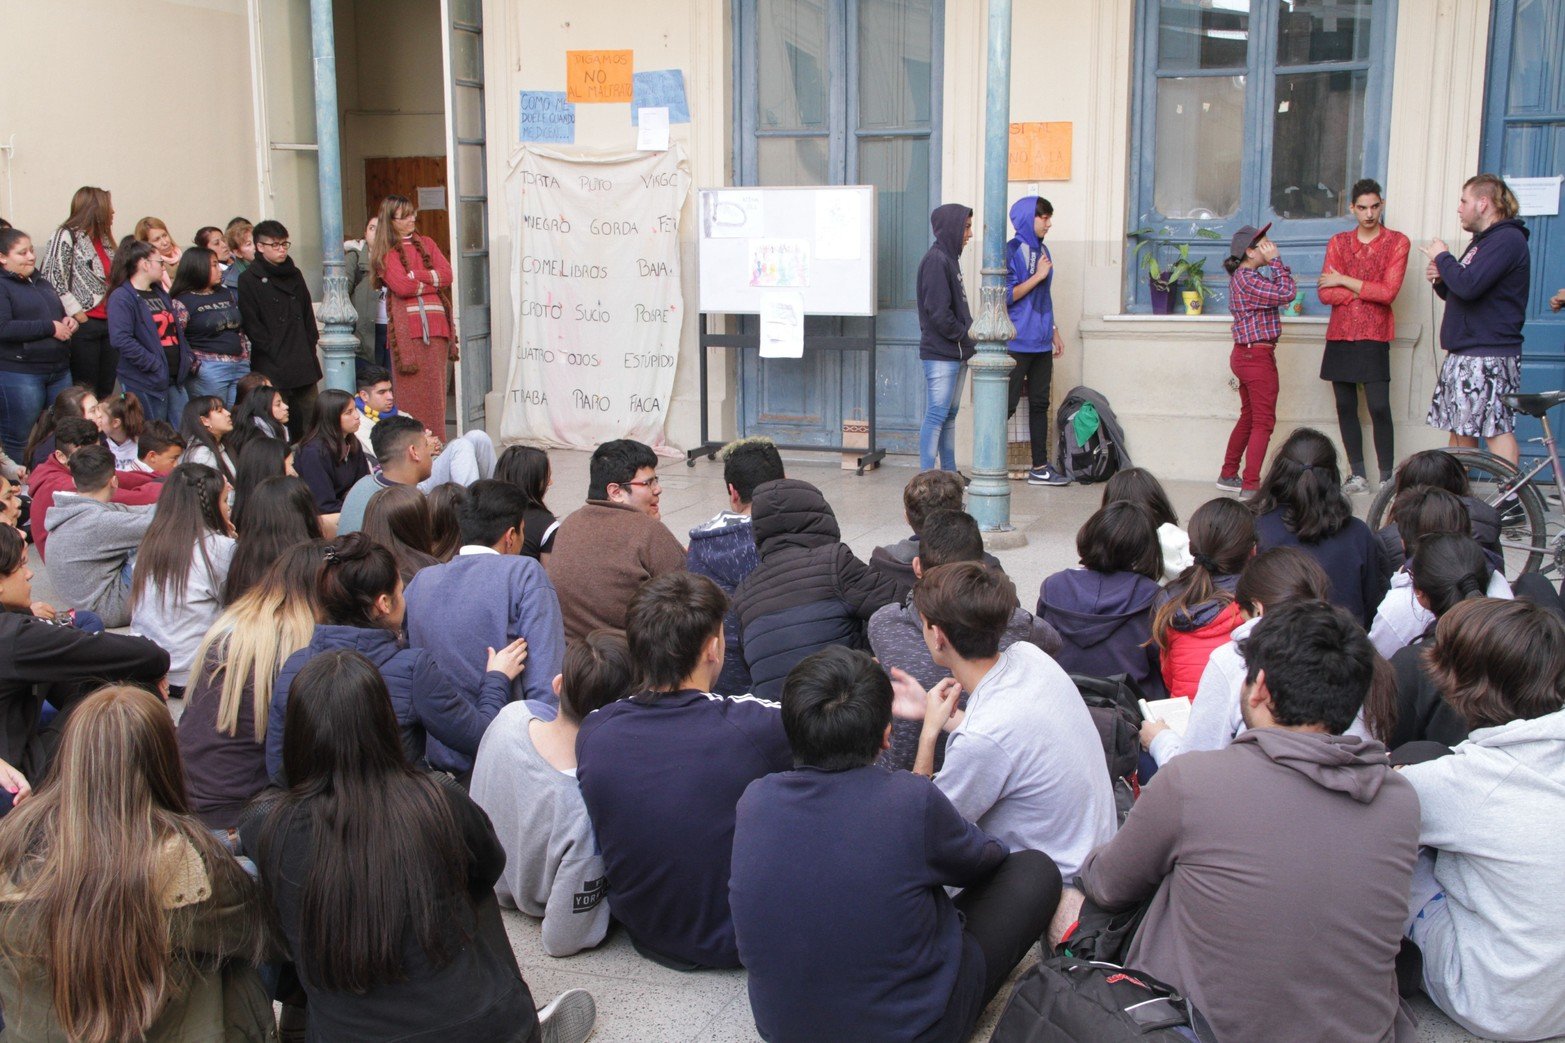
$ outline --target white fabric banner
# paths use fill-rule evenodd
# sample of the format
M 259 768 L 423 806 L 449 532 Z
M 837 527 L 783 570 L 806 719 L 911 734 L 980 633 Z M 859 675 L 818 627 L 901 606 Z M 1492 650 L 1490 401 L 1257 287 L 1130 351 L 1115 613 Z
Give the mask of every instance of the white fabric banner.
M 511 277 L 514 340 L 501 426 L 502 439 L 588 449 L 615 438 L 633 438 L 656 447 L 662 444 L 683 324 L 679 230 L 681 212 L 692 183 L 684 148 L 677 143 L 670 151 L 650 154 L 632 151 L 571 154 L 544 147 L 523 146 L 507 178 L 506 191 L 512 240 Z

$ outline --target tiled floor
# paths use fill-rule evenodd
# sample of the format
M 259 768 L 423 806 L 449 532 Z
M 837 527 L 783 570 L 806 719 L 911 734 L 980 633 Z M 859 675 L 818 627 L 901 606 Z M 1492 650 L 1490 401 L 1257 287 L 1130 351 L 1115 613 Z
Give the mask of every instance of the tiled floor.
M 519 913 L 506 913 L 506 925 L 525 976 L 540 1006 L 565 988 L 582 987 L 594 994 L 599 1012 L 597 1043 L 662 1043 L 666 1041 L 757 1041 L 742 971 L 687 974 L 671 971 L 638 956 L 620 931 L 598 949 L 565 959 L 549 958 L 541 949 L 537 922 Z M 996 551 L 1026 605 L 1030 605 L 1044 576 L 1075 563 L 1074 534 L 1101 500 L 1102 486 L 1041 488 L 1013 482 L 1012 521 L 1027 537 L 1026 546 Z M 915 468 L 898 460 L 861 478 L 836 466 L 835 456 L 802 454 L 787 458 L 788 474 L 817 484 L 835 510 L 846 542 L 864 559 L 875 546 L 903 539 L 908 533 L 901 513 L 901 489 Z M 660 468 L 663 519 L 683 541 L 690 527 L 702 523 L 727 504 L 720 462 L 700 461 L 691 469 L 680 460 L 666 460 Z M 580 452 L 552 451 L 555 482 L 548 500 L 553 511 L 562 517 L 586 499 L 588 455 Z M 1420 1015 L 1420 1043 L 1464 1043 L 1477 1039 L 1453 1025 L 1423 1000 L 1414 1006 Z M 1207 483 L 1172 483 L 1167 490 L 1182 518 L 1218 492 Z M 1004 992 L 986 1014 L 973 1039 L 987 1040 L 1003 1004 Z M 46 572 L 34 557 L 36 599 L 49 600 L 51 592 Z M 1367 497 L 1359 497 L 1358 509 L 1367 507 Z

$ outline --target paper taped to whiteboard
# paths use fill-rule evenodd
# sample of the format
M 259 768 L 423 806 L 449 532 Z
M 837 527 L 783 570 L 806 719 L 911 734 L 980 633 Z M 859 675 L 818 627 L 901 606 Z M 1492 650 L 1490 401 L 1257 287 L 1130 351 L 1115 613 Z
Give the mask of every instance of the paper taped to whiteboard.
M 801 288 L 809 286 L 810 242 L 804 239 L 754 239 L 748 243 L 750 285 L 754 287 L 794 287 Z
M 1559 215 L 1562 175 L 1541 177 L 1507 177 L 1503 179 L 1516 197 L 1519 205 L 1518 216 L 1554 216 Z
M 762 298 L 760 314 L 760 356 L 766 358 L 802 358 L 805 311 L 803 295 L 796 290 L 769 290 Z
M 822 194 L 817 200 L 814 244 L 816 257 L 825 260 L 857 260 L 861 255 L 859 232 L 861 216 L 860 196 L 853 194 Z
M 755 238 L 764 234 L 764 205 L 762 193 L 755 191 L 721 191 L 704 195 L 703 232 L 706 238 Z

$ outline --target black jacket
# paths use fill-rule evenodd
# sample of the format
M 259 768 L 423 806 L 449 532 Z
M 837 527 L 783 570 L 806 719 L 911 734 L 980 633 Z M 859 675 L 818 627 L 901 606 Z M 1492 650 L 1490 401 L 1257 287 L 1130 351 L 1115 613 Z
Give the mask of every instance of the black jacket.
M 943 204 L 932 211 L 931 220 L 935 241 L 920 263 L 917 279 L 917 309 L 921 333 L 919 348 L 920 359 L 960 361 L 971 357 L 975 349 L 975 342 L 970 332 L 973 321 L 961 276 L 959 260 L 963 247 L 963 235 L 966 222 L 973 214 L 971 208 L 958 204 Z
M 26 280 L 8 271 L 0 270 L 0 370 L 46 375 L 52 375 L 69 366 L 69 344 L 54 338 L 54 323 L 66 317 L 55 288 L 36 273 Z
M 1490 560 L 1491 566 L 1503 572 L 1503 551 L 1500 545 L 1501 516 L 1496 508 L 1485 502 L 1470 496 L 1462 496 L 1462 500 L 1468 509 L 1472 536 L 1485 551 Z M 1394 523 L 1388 522 L 1375 534 L 1385 553 L 1386 581 L 1406 564 L 1407 556 L 1399 531 Z
M 1423 662 L 1424 654 L 1433 641 L 1432 634 L 1427 634 L 1422 638 L 1398 650 L 1391 659 L 1397 686 L 1397 718 L 1387 748 L 1393 749 L 1412 741 L 1434 741 L 1453 747 L 1466 740 L 1470 729 L 1465 720 L 1440 694 Z
M 779 479 L 757 486 L 752 503 L 752 523 L 761 562 L 736 589 L 732 606 L 739 623 L 740 651 L 751 677 L 751 692 L 766 699 L 779 699 L 787 673 L 803 658 L 832 644 L 867 650 L 865 623 L 877 609 L 896 600 L 897 583 L 862 563 L 842 541 L 834 514 L 817 487 L 801 480 Z
M 0 757 L 18 769 L 36 785 L 41 781 L 67 711 L 84 695 L 105 684 L 125 682 L 151 687 L 167 674 L 170 656 L 153 642 L 144 638 L 107 633 L 92 634 L 16 611 L 0 610 Z M 45 697 L 61 711 L 46 734 L 39 734 L 39 714 Z
M 238 295 L 243 329 L 251 344 L 253 370 L 264 375 L 277 387 L 285 390 L 308 386 L 319 381 L 323 375 L 315 351 L 319 335 L 310 293 L 303 275 L 290 257 L 276 267 L 258 256 L 238 279 Z

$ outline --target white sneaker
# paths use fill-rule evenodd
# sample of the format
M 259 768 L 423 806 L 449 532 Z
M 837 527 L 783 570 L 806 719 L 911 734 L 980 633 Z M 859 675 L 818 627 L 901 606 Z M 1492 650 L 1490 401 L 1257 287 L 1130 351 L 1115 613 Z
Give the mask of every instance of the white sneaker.
M 1367 480 L 1364 476 L 1356 475 L 1351 475 L 1348 480 L 1343 483 L 1342 490 L 1347 495 L 1366 493 L 1370 491 L 1370 487 Z
M 594 1032 L 596 1017 L 596 1007 L 594 999 L 586 989 L 575 988 L 563 992 L 538 1012 L 541 1034 L 541 1043 L 584 1043 Z

